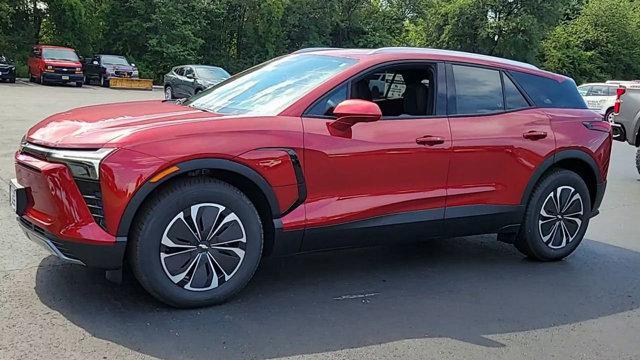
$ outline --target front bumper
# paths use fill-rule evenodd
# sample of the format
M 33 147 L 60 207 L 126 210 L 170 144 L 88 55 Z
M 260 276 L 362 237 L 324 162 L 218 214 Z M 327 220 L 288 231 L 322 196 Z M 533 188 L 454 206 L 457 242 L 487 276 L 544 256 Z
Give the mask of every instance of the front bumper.
M 7 79 L 15 79 L 15 72 L 0 72 L 0 79 L 4 80 Z
M 59 83 L 80 82 L 84 82 L 84 74 L 67 74 L 53 73 L 43 72 L 42 75 L 44 81 L 49 82 Z
M 16 158 L 16 183 L 21 188 L 12 199 L 21 225 L 28 238 L 44 246 L 57 256 L 64 260 L 83 264 L 87 266 L 109 269 L 121 268 L 126 241 L 126 237 L 117 237 L 109 233 L 97 223 L 89 208 L 88 203 L 65 164 L 51 163 L 24 153 L 17 153 Z
M 36 243 L 60 259 L 65 262 L 109 270 L 121 269 L 126 245 L 126 241 L 117 241 L 111 245 L 102 245 L 88 244 L 71 241 L 67 241 L 57 238 L 43 229 L 33 224 L 23 217 L 18 217 L 17 221 L 28 239 Z

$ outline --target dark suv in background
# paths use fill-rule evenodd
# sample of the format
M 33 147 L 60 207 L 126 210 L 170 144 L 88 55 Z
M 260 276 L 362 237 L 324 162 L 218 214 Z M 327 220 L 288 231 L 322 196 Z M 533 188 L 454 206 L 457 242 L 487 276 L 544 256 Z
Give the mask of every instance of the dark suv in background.
M 7 80 L 11 83 L 15 83 L 16 79 L 15 66 L 12 62 L 3 55 L 0 54 L 0 81 L 3 81 Z
M 164 83 L 165 99 L 169 100 L 181 98 L 187 98 L 223 81 L 230 77 L 229 73 L 225 70 L 219 67 L 200 65 L 185 65 L 175 67 L 168 73 L 164 77 Z
M 139 73 L 137 68 L 134 63 L 129 63 L 126 57 L 117 55 L 103 55 L 95 55 L 91 58 L 87 58 L 83 60 L 85 79 L 85 84 L 89 84 L 92 82 L 98 82 L 101 86 L 108 87 L 110 79 L 115 77 L 130 78 L 139 78 Z

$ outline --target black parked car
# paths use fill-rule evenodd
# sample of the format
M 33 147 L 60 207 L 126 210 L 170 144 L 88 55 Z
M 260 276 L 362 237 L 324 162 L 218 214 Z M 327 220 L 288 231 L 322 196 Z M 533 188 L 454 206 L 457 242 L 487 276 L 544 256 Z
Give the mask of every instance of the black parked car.
M 223 69 L 219 67 L 200 65 L 185 65 L 175 67 L 168 73 L 164 77 L 164 83 L 165 99 L 187 98 L 220 82 L 230 77 L 229 73 Z
M 0 81 L 3 81 L 7 80 L 11 83 L 15 83 L 16 79 L 15 67 L 10 60 L 5 57 L 4 55 L 0 55 Z
M 98 54 L 100 55 L 95 55 L 91 58 L 86 58 L 83 62 L 85 78 L 85 84 L 91 84 L 91 82 L 97 82 L 102 86 L 108 87 L 110 79 L 115 77 L 134 78 L 139 78 L 139 73 L 134 63 L 129 63 L 125 56 Z

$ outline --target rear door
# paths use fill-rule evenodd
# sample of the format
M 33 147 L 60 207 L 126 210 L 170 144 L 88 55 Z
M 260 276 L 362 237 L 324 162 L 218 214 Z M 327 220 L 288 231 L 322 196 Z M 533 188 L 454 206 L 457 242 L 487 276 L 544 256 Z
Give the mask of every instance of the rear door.
M 447 68 L 449 97 L 448 107 L 452 138 L 452 152 L 449 173 L 446 219 L 460 219 L 484 215 L 517 216 L 523 193 L 535 168 L 555 149 L 555 141 L 548 116 L 540 110 L 533 107 L 532 103 L 508 74 L 497 69 L 460 64 L 449 64 Z M 451 233 L 464 232 L 464 223 L 452 221 Z M 478 229 L 482 232 L 482 224 L 474 224 Z M 484 222 L 489 229 L 492 224 Z
M 443 64 L 427 63 L 412 63 L 395 65 L 367 72 L 339 86 L 312 105 L 303 116 L 305 151 L 304 156 L 307 197 L 305 204 L 308 230 L 305 234 L 304 249 L 310 250 L 328 247 L 371 244 L 373 240 L 366 231 L 375 227 L 379 231 L 390 230 L 388 240 L 405 237 L 427 237 L 440 234 L 444 212 L 451 140 L 446 111 L 446 85 Z M 349 97 L 377 102 L 384 116 L 377 122 L 355 124 L 347 134 L 333 132 L 329 124 L 335 120 L 331 114 L 332 108 Z M 318 228 L 335 230 L 329 237 L 325 231 L 315 232 Z M 359 236 L 349 236 L 354 229 Z

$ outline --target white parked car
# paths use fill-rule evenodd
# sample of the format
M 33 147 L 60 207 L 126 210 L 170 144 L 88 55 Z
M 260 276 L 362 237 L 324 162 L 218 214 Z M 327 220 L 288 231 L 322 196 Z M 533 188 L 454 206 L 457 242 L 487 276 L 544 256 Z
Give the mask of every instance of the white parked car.
M 613 122 L 613 113 L 616 97 L 616 89 L 618 88 L 618 84 L 610 83 L 592 83 L 588 84 L 584 84 L 578 87 L 578 91 L 585 101 L 589 109 L 596 111 L 602 115 L 603 115 L 604 119 L 610 122 Z

